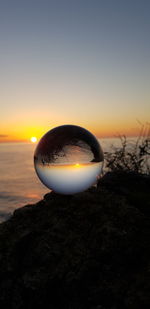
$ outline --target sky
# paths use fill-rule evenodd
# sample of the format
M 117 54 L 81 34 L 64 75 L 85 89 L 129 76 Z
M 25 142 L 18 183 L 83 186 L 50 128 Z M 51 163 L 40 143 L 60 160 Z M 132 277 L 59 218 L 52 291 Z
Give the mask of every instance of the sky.
M 150 14 L 150 0 L 56 0 L 0 0 L 0 142 L 13 141 L 28 141 L 32 135 L 39 138 L 53 127 L 65 124 L 73 124 L 82 126 L 89 130 L 98 137 L 114 136 L 119 134 L 136 135 L 139 131 L 139 122 L 143 124 L 149 122 L 150 110 Z

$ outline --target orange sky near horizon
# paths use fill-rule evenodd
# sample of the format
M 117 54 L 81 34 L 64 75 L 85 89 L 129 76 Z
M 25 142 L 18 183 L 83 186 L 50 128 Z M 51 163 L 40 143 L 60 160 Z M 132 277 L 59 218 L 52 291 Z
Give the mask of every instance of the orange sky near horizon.
M 71 124 L 83 126 L 85 128 L 95 135 L 98 138 L 112 138 L 116 137 L 120 135 L 126 135 L 127 137 L 138 136 L 140 132 L 142 125 L 140 125 L 136 120 L 134 126 L 131 124 L 127 127 L 120 123 L 120 126 L 113 124 L 111 125 L 103 124 L 100 129 L 98 126 L 86 125 L 81 125 L 80 122 L 74 123 L 65 122 L 53 124 L 52 126 L 44 125 L 40 127 L 38 125 L 36 126 L 27 126 L 27 127 L 19 125 L 15 125 L 11 128 L 6 130 L 7 134 L 0 135 L 0 143 L 15 142 L 31 142 L 30 140 L 33 136 L 37 138 L 38 142 L 42 136 L 48 131 L 52 129 L 54 127 L 60 125 L 67 124 Z

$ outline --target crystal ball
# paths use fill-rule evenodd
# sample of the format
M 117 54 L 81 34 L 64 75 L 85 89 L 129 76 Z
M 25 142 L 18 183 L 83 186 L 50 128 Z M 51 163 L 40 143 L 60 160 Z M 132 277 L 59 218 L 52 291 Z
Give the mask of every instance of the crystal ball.
M 84 191 L 96 183 L 100 176 L 102 169 L 104 157 L 102 149 L 98 141 L 94 135 L 87 130 L 79 126 L 71 125 L 61 125 L 63 126 L 56 127 L 49 131 L 42 137 L 37 146 L 35 151 L 34 158 L 34 164 L 36 172 L 38 176 L 42 183 L 50 189 L 57 193 L 62 194 L 68 195 L 73 194 Z

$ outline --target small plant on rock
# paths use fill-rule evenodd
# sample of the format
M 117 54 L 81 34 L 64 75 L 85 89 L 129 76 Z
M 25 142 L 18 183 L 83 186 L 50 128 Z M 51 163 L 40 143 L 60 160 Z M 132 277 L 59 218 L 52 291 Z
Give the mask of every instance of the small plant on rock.
M 150 175 L 150 125 L 148 124 L 146 125 L 142 125 L 142 127 L 140 133 L 138 137 L 135 141 L 129 142 L 126 137 L 127 136 L 119 136 L 121 142 L 121 146 L 119 148 L 114 146 L 112 146 L 112 148 L 110 152 L 105 152 L 105 165 L 107 170 L 110 171 L 117 171 L 132 172 Z

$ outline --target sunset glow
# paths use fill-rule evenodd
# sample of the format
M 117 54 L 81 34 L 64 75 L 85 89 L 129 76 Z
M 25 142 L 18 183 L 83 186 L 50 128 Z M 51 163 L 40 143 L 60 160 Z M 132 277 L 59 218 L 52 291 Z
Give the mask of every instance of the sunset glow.
M 31 137 L 31 139 L 30 139 L 32 143 L 36 143 L 37 142 L 37 138 L 35 137 Z

